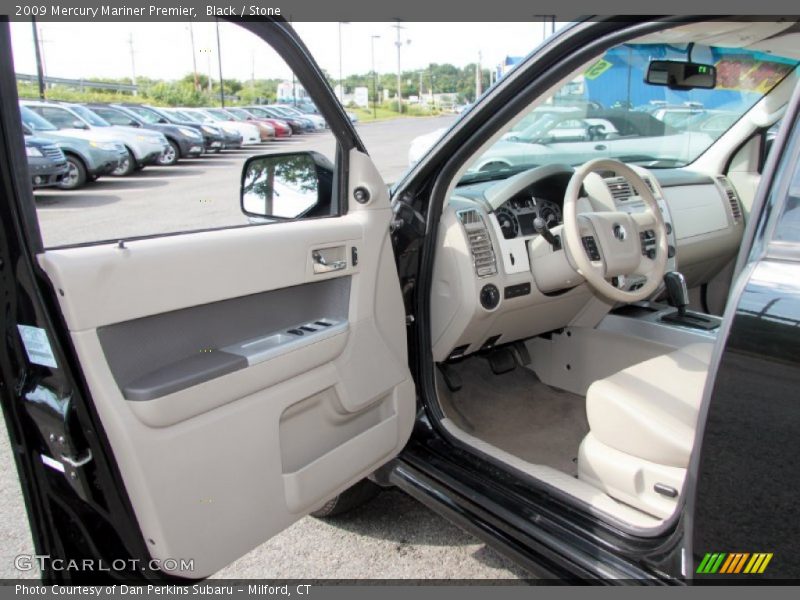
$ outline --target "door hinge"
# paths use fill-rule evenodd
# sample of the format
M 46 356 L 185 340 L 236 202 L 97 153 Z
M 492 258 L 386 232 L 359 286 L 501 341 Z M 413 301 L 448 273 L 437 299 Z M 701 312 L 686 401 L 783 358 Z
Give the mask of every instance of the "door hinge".
M 393 219 L 390 226 L 391 234 L 403 229 L 408 229 L 410 233 L 418 237 L 423 237 L 426 232 L 426 222 L 424 216 L 411 205 L 409 197 L 403 196 L 393 202 Z

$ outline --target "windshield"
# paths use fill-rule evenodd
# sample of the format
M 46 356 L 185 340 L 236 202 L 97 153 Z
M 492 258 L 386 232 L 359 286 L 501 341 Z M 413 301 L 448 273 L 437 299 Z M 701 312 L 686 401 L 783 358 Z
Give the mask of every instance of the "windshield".
M 269 118 L 271 116 L 268 112 L 263 109 L 256 107 L 252 107 L 247 109 L 252 114 L 256 116 Z
M 251 116 L 247 112 L 241 109 L 231 108 L 226 111 L 231 115 L 237 120 L 247 120 Z
M 645 83 L 645 75 L 650 59 L 687 60 L 686 47 L 662 44 L 626 44 L 611 49 L 584 72 L 528 113 L 512 127 L 487 151 L 471 164 L 463 181 L 504 177 L 523 168 L 558 163 L 578 165 L 594 158 L 609 157 L 651 168 L 680 167 L 692 163 L 751 108 L 797 67 L 796 60 L 744 49 L 695 46 L 692 51 L 692 61 L 716 65 L 717 79 L 715 88 L 682 90 Z
M 216 120 L 230 120 L 230 116 L 223 111 L 218 109 L 205 109 L 202 113 L 208 115 Z
M 125 107 L 130 111 L 137 115 L 140 119 L 146 123 L 151 124 L 159 124 L 160 118 L 158 114 L 146 108 L 134 107 Z
M 20 106 L 21 119 L 23 124 L 33 131 L 58 131 L 57 127 L 28 108 L 24 106 Z
M 109 127 L 110 124 L 90 110 L 82 106 L 72 106 L 71 109 L 92 126 L 101 127 Z

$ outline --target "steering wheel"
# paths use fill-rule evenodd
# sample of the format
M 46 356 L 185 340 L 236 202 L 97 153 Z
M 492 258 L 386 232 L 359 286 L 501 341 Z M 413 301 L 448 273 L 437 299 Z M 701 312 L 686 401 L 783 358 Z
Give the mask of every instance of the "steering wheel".
M 623 163 L 612 159 L 595 159 L 587 162 L 575 170 L 566 190 L 563 209 L 563 230 L 567 255 L 577 270 L 595 291 L 609 300 L 628 303 L 643 300 L 656 291 L 665 274 L 668 255 L 667 235 L 662 213 L 650 188 L 638 173 Z M 577 203 L 585 179 L 592 172 L 611 171 L 627 180 L 645 204 L 645 211 L 631 214 L 620 211 L 577 212 Z M 629 291 L 621 289 L 612 284 L 610 279 L 614 277 L 637 275 L 645 277 L 646 281 L 641 288 Z M 652 259 L 642 251 L 641 235 L 655 236 L 655 255 Z

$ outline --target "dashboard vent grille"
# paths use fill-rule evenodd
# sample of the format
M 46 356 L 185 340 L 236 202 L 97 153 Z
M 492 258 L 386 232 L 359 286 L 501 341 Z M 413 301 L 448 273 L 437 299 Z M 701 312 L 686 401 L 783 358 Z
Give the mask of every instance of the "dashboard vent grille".
M 735 224 L 741 223 L 742 218 L 742 213 L 737 193 L 728 179 L 724 176 L 718 176 L 717 179 L 723 188 L 726 194 L 731 210 L 731 214 Z
M 459 212 L 459 217 L 467 235 L 473 259 L 476 275 L 479 277 L 486 277 L 497 274 L 497 270 L 496 259 L 490 236 L 485 223 L 478 210 L 470 209 Z
M 611 178 L 606 178 L 605 181 L 610 192 L 615 202 L 624 202 L 634 195 L 633 189 L 628 181 L 622 177 L 615 177 Z

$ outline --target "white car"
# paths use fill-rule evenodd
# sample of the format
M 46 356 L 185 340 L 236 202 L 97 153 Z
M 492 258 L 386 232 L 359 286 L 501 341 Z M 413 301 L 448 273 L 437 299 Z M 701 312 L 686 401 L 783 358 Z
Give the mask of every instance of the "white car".
M 524 130 L 508 132 L 472 165 L 468 171 L 484 171 L 555 162 L 575 163 L 603 157 L 646 162 L 652 157 L 656 161 L 656 153 L 647 149 L 655 143 L 663 154 L 666 148 L 677 163 L 684 157 L 695 156 L 699 150 L 707 147 L 714 139 L 704 133 L 677 131 L 647 113 L 614 109 L 589 111 L 578 109 L 571 111 L 547 112 L 536 118 Z M 413 167 L 447 130 L 441 129 L 413 139 L 409 152 L 409 163 Z
M 228 131 L 232 131 L 241 134 L 242 138 L 242 145 L 249 145 L 261 143 L 261 138 L 259 130 L 257 126 L 245 122 L 229 120 L 231 117 L 223 109 L 209 108 L 192 109 L 195 114 L 199 114 L 207 117 L 207 122 Z
M 120 142 L 125 146 L 128 155 L 111 174 L 117 176 L 125 176 L 147 165 L 154 164 L 169 147 L 166 137 L 158 132 L 123 126 L 113 126 L 84 106 L 74 104 L 34 101 L 22 101 L 21 103 L 50 122 L 66 135 L 80 137 L 90 130 L 94 138 L 109 142 Z

